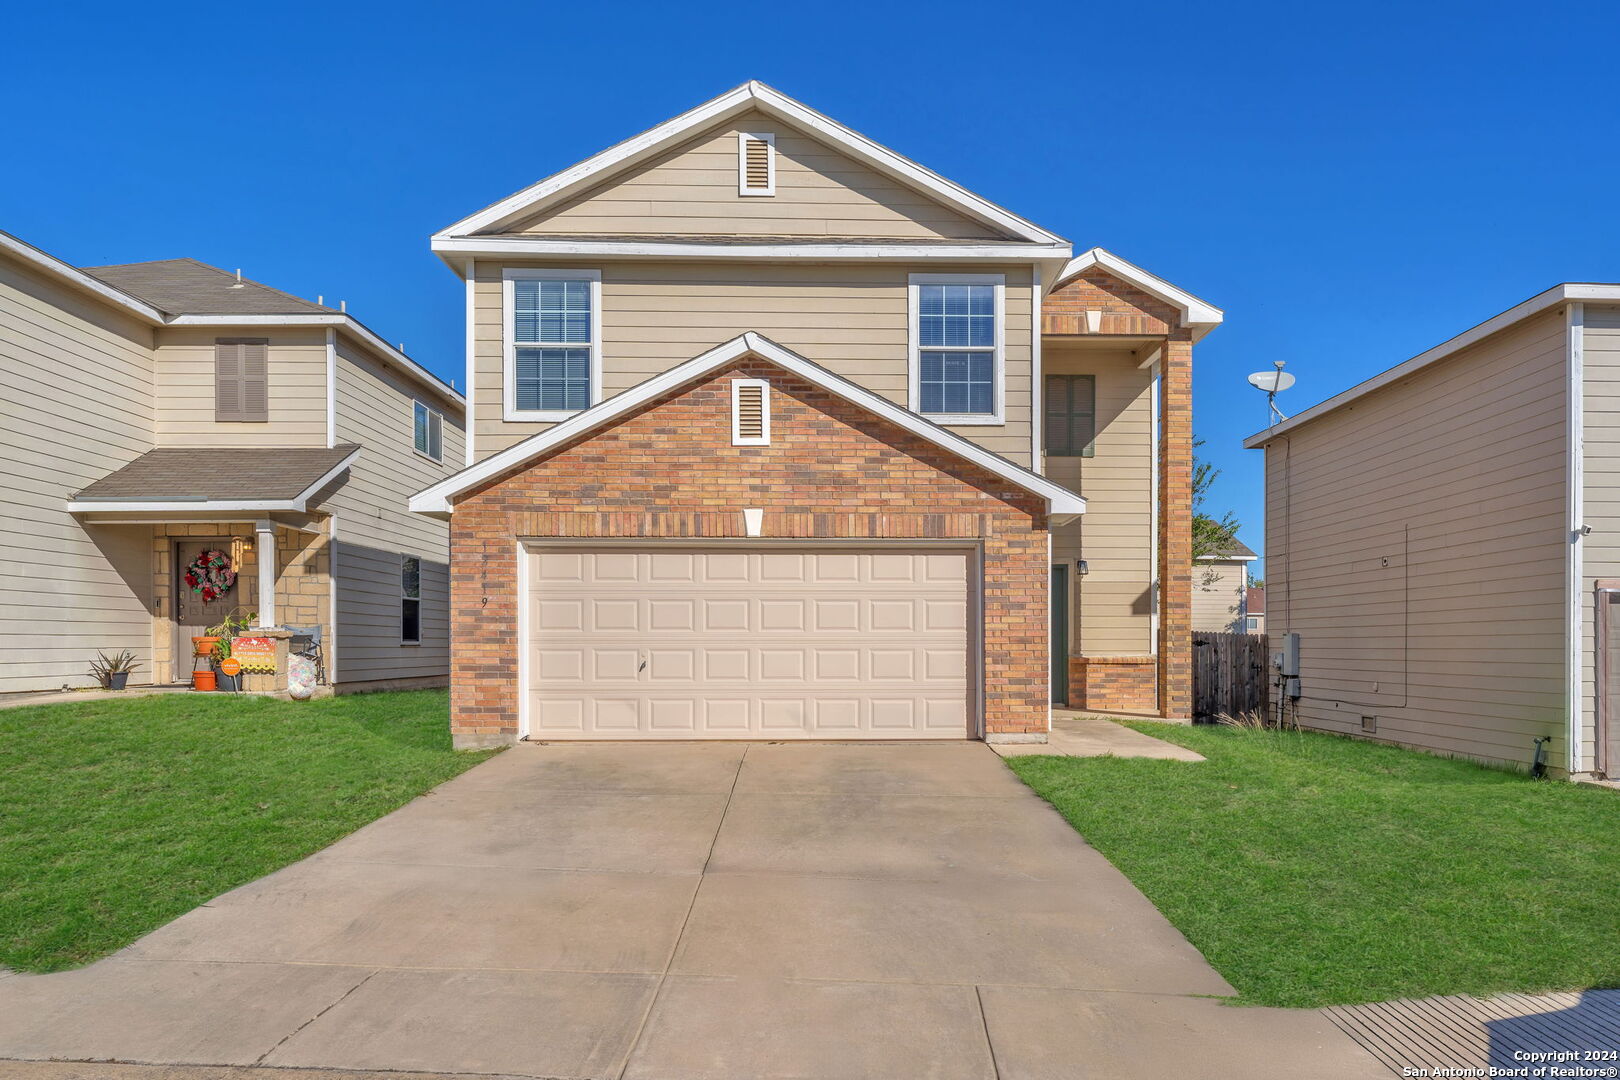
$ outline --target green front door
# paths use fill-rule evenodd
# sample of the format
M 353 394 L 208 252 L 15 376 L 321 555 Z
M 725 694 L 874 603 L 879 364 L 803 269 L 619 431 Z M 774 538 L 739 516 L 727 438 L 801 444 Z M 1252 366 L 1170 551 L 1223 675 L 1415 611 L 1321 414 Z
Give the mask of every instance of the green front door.
M 1054 564 L 1051 568 L 1050 640 L 1051 701 L 1055 703 L 1068 704 L 1069 612 L 1068 566 Z

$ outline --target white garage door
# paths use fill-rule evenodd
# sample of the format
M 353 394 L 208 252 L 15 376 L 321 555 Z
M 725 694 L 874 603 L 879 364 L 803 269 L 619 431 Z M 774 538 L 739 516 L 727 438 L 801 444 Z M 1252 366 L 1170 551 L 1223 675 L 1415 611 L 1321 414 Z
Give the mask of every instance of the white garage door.
M 696 738 L 841 739 L 966 738 L 971 732 L 969 560 L 964 552 L 743 549 L 553 549 L 528 553 L 527 731 L 535 739 L 692 739 Z

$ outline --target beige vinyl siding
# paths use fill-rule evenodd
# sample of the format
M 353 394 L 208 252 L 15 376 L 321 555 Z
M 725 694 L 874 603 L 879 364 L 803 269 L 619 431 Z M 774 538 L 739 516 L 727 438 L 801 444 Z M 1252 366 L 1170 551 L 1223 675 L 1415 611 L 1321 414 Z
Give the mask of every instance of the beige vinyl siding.
M 336 680 L 339 686 L 386 680 L 435 678 L 449 674 L 449 573 L 447 563 L 421 557 L 421 642 L 412 646 L 401 643 L 401 553 L 342 540 L 342 525 L 334 551 L 338 571 Z
M 1247 562 L 1195 561 L 1193 576 L 1192 601 L 1192 629 L 1196 631 L 1221 632 L 1241 632 L 1245 629 L 1240 615 L 1247 578 Z
M 908 275 L 915 272 L 1005 273 L 1006 279 L 1006 425 L 953 425 L 952 430 L 1021 464 L 1029 465 L 1030 349 L 1032 277 L 1028 266 L 952 267 L 912 264 L 833 264 L 796 261 L 752 264 L 701 262 L 573 262 L 554 260 L 533 266 L 600 269 L 602 277 L 602 356 L 604 396 L 612 396 L 746 331 L 754 331 L 902 405 L 908 405 Z M 476 366 L 473 399 L 478 457 L 485 457 L 545 429 L 548 424 L 502 420 L 502 264 L 477 264 L 475 299 Z
M 325 331 L 320 328 L 173 327 L 159 330 L 156 373 L 156 422 L 158 443 L 167 446 L 326 446 L 326 376 Z M 268 422 L 216 422 L 214 393 L 215 343 L 218 339 L 238 339 L 248 337 L 268 339 Z
M 1620 579 L 1620 306 L 1584 305 L 1584 325 L 1584 521 L 1594 530 L 1583 542 L 1582 626 L 1584 639 L 1582 648 L 1583 764 L 1588 771 L 1595 763 L 1596 689 L 1594 662 L 1596 654 L 1595 581 Z M 1610 775 L 1620 774 L 1620 760 L 1610 759 Z
M 360 443 L 363 448 L 348 481 L 320 506 L 337 517 L 336 569 L 338 620 L 335 666 L 339 683 L 437 676 L 448 674 L 447 592 L 448 524 L 407 510 L 409 496 L 453 474 L 465 463 L 464 428 L 460 409 L 341 336 L 337 339 L 336 441 Z M 420 557 L 423 567 L 422 644 L 405 646 L 400 640 L 400 556 Z M 442 462 L 432 461 L 414 449 L 413 403 L 416 399 L 444 413 Z
M 8 259 L 0 258 L 0 417 L 7 435 L 0 443 L 0 657 L 0 693 L 94 684 L 86 669 L 97 650 L 135 652 L 142 663 L 131 682 L 150 682 L 152 674 L 150 619 L 146 608 L 150 577 L 150 530 L 128 526 L 83 528 L 64 508 L 70 495 L 153 447 L 152 332 L 148 327 L 48 281 Z
M 906 238 L 998 238 L 998 232 L 854 160 L 839 151 L 774 119 L 752 112 L 724 124 L 529 221 L 502 231 L 550 234 L 732 234 Z M 775 133 L 776 158 L 775 195 L 766 197 L 739 196 L 738 133 Z
M 1097 432 L 1094 457 L 1046 457 L 1046 475 L 1087 498 L 1087 511 L 1075 522 L 1053 530 L 1053 557 L 1074 566 L 1074 560 L 1085 559 L 1088 573 L 1074 576 L 1072 652 L 1088 656 L 1145 655 L 1153 653 L 1151 606 L 1154 550 L 1152 491 L 1154 461 L 1151 374 L 1139 368 L 1140 358 L 1125 350 L 1106 351 L 1066 347 L 1049 339 L 1042 350 L 1045 372 L 1095 375 Z
M 1362 715 L 1377 716 L 1376 739 L 1525 766 L 1535 736 L 1552 736 L 1549 762 L 1568 761 L 1564 699 L 1566 344 L 1562 313 L 1538 316 L 1278 438 L 1267 446 L 1267 591 L 1269 634 L 1301 633 L 1302 724 L 1322 730 L 1359 734 Z

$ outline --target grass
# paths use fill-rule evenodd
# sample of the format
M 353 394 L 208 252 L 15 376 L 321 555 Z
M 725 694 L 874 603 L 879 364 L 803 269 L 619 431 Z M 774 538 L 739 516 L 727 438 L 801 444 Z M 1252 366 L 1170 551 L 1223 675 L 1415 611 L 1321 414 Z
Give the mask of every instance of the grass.
M 1204 764 L 1134 759 L 1028 756 L 1008 760 L 1013 770 L 1131 879 L 1239 991 L 1246 1004 L 1309 1007 L 1454 993 L 1532 992 L 1620 986 L 1620 792 L 1539 780 L 1455 760 L 1328 735 L 1133 723 L 1131 727 L 1206 755 Z
M 346 696 L 304 703 L 221 695 L 165 695 L 0 710 L 0 965 L 23 971 L 56 971 L 95 960 L 223 892 L 307 856 L 489 756 L 452 751 L 443 690 Z

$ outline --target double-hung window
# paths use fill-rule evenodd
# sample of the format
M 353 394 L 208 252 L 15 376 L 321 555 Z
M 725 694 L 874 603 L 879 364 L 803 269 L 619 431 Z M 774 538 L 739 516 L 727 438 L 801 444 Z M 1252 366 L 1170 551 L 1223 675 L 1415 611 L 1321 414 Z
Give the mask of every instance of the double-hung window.
M 507 269 L 503 283 L 506 332 L 504 410 L 506 420 L 557 421 L 591 406 L 600 399 L 600 273 L 596 271 Z
M 402 644 L 418 644 L 421 640 L 421 577 L 419 556 L 401 556 L 401 606 L 400 637 Z
M 1002 424 L 1004 416 L 1003 331 L 1005 279 L 1000 275 L 961 275 L 913 274 L 910 279 L 911 339 L 911 408 L 940 423 L 971 424 Z
M 413 404 L 413 428 L 414 450 L 436 461 L 442 461 L 443 414 L 416 400 Z

